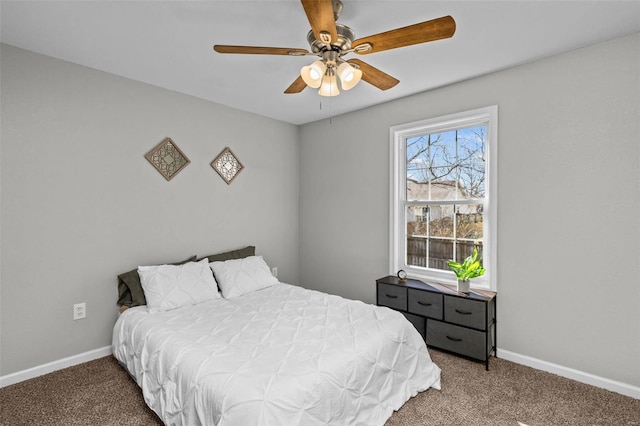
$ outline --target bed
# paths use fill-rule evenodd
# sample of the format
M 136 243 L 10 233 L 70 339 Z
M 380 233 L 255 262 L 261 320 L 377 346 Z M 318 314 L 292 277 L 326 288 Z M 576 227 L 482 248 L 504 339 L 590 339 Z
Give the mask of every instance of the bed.
M 148 305 L 133 306 L 121 313 L 113 329 L 113 354 L 140 386 L 146 403 L 168 425 L 381 425 L 412 396 L 429 388 L 440 389 L 440 369 L 432 362 L 422 337 L 401 314 L 395 311 L 279 282 L 269 274 L 269 269 L 260 255 L 218 262 L 194 261 L 171 267 L 171 271 L 191 269 L 197 273 L 180 272 L 172 278 L 165 268 L 155 283 L 144 286 L 146 270 L 138 268 Z M 184 282 L 195 281 L 207 295 L 203 297 L 196 292 L 184 297 Z M 162 309 L 161 302 L 187 299 L 187 303 L 168 304 L 169 309 Z M 167 281 L 173 281 L 163 290 L 154 292 L 154 286 Z M 213 285 L 214 293 L 204 288 Z M 213 272 L 210 280 L 206 270 Z

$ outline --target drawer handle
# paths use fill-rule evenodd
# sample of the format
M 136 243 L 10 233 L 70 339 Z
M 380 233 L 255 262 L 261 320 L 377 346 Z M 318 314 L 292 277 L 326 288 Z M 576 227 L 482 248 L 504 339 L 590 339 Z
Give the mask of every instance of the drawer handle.
M 446 335 L 446 338 L 452 341 L 457 342 L 461 342 L 462 340 L 462 339 L 449 336 L 450 335 Z
M 386 297 L 393 299 L 399 298 L 397 297 L 399 296 L 395 295 L 386 294 Z
M 417 302 L 419 305 L 426 306 L 432 306 L 432 303 L 427 303 L 419 301 Z
M 455 313 L 456 312 L 462 315 L 471 315 L 472 313 L 473 312 L 466 311 L 462 311 L 458 309 L 455 309 Z

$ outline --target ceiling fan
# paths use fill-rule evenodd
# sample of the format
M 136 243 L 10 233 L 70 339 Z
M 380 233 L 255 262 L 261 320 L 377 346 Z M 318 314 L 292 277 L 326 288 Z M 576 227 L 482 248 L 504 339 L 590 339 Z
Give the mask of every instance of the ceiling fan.
M 345 25 L 336 22 L 343 8 L 342 0 L 300 0 L 312 29 L 307 35 L 307 40 L 310 46 L 311 52 L 305 49 L 249 46 L 213 45 L 214 50 L 219 53 L 242 54 L 260 54 L 297 56 L 312 55 L 321 58 L 308 66 L 303 67 L 299 77 L 283 92 L 287 94 L 299 93 L 306 87 L 319 88 L 318 93 L 323 96 L 334 96 L 339 94 L 338 79 L 343 90 L 348 90 L 355 86 L 361 79 L 382 90 L 390 89 L 400 81 L 359 59 L 344 60 L 343 56 L 352 53 L 362 55 L 453 37 L 457 25 L 451 15 L 357 39 L 352 29 Z

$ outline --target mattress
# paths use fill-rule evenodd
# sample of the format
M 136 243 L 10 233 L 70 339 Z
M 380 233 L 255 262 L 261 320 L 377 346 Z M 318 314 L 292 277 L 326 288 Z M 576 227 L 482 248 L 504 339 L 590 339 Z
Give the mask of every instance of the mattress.
M 440 369 L 432 362 L 422 337 L 401 314 L 388 308 L 375 306 L 286 284 L 281 283 L 232 299 L 218 299 L 169 311 L 150 313 L 144 306 L 128 309 L 118 318 L 113 331 L 113 354 L 136 380 L 149 407 L 168 425 L 381 425 L 412 396 L 431 387 L 440 389 Z

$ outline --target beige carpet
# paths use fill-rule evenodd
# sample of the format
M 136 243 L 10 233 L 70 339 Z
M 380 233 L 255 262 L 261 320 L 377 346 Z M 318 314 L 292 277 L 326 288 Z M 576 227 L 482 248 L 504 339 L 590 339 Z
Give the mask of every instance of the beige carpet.
M 518 426 L 518 421 L 530 426 L 577 425 L 640 426 L 640 401 L 499 359 L 492 359 L 489 372 L 484 371 L 484 365 L 432 350 L 432 358 L 442 369 L 442 391 L 428 390 L 411 399 L 389 419 L 386 426 L 432 425 L 455 426 L 459 425 Z M 160 420 L 145 405 L 140 391 L 136 384 L 111 356 L 100 359 L 0 389 L 0 425 L 12 426 L 27 425 L 161 425 Z

